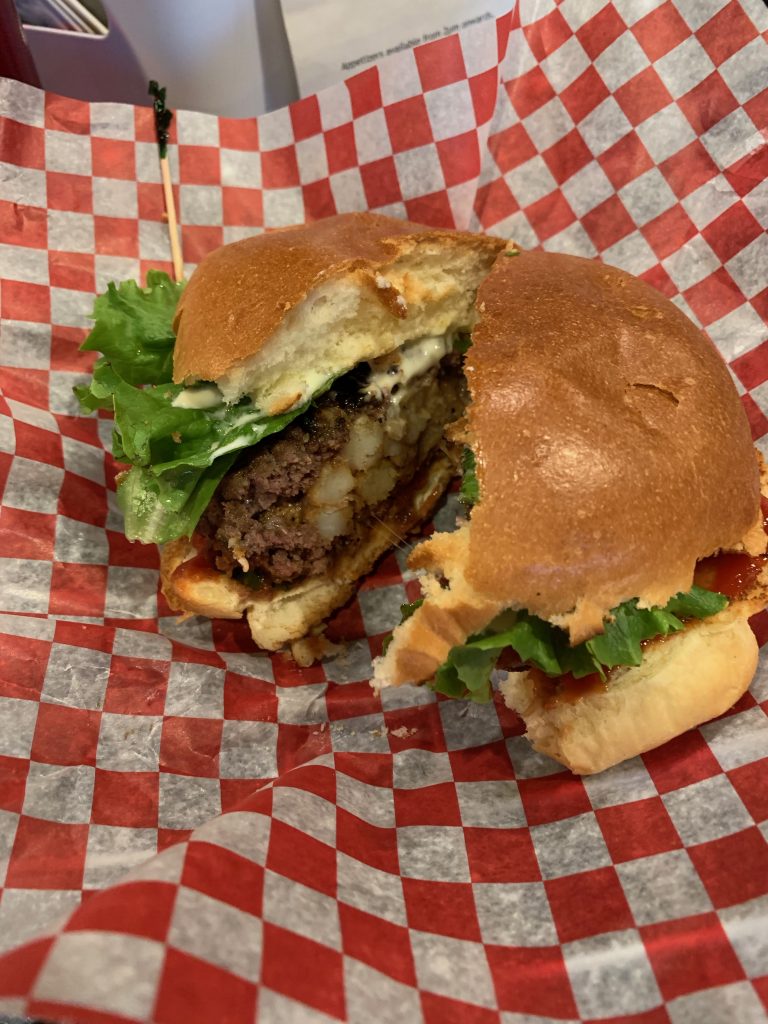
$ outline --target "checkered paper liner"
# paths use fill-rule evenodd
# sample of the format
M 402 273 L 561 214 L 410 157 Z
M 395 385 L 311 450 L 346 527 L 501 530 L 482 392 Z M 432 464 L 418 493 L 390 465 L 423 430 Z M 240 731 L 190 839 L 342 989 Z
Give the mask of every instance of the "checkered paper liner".
M 85 104 L 0 81 L 0 489 L 0 1007 L 6 1012 L 88 1022 L 405 1021 L 528 1024 L 550 1021 L 745 1022 L 768 1020 L 768 658 L 749 692 L 728 715 L 594 779 L 577 779 L 529 748 L 518 720 L 499 703 L 471 707 L 410 687 L 374 696 L 368 685 L 372 658 L 417 584 L 396 551 L 330 625 L 330 637 L 349 641 L 344 653 L 307 670 L 255 650 L 242 622 L 176 621 L 158 591 L 157 551 L 124 541 L 115 501 L 109 420 L 80 416 L 70 388 L 87 377 L 93 356 L 78 352 L 94 295 L 108 282 L 171 266 L 150 110 L 121 105 Z M 188 272 L 209 249 L 263 229 L 348 210 L 371 209 L 439 225 L 485 229 L 528 245 L 598 257 L 644 277 L 705 327 L 729 362 L 758 446 L 768 455 L 768 90 L 768 16 L 760 3 L 729 0 L 528 0 L 500 20 L 398 55 L 317 96 L 250 122 L 179 112 L 171 150 Z M 752 619 L 760 641 L 768 641 L 768 614 Z

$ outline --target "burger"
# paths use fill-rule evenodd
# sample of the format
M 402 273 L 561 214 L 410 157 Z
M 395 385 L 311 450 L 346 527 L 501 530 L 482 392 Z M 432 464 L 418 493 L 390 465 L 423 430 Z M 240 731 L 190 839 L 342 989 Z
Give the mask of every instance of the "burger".
M 427 518 L 456 471 L 458 446 L 444 437 L 447 425 L 461 417 L 466 396 L 461 360 L 474 322 L 476 290 L 505 242 L 481 235 L 428 228 L 373 214 L 347 214 L 242 240 L 214 251 L 202 261 L 185 287 L 152 270 L 143 289 L 134 282 L 112 285 L 94 304 L 95 327 L 82 347 L 100 352 L 91 383 L 76 390 L 84 410 L 107 409 L 114 414 L 113 454 L 129 467 L 116 478 L 128 539 L 160 544 L 162 587 L 171 608 L 183 613 L 237 619 L 245 613 L 257 645 L 272 651 L 311 635 L 334 609 L 343 604 L 379 557 Z
M 489 701 L 495 681 L 505 702 L 523 717 L 532 746 L 581 774 L 596 772 L 658 745 L 727 710 L 747 690 L 757 665 L 758 646 L 747 619 L 768 603 L 768 572 L 758 459 L 736 389 L 717 350 L 677 307 L 648 285 L 617 269 L 571 256 L 531 252 L 501 255 L 478 291 L 478 318 L 464 365 L 470 400 L 463 421 L 448 429 L 465 444 L 462 492 L 470 512 L 455 532 L 438 534 L 415 548 L 409 564 L 421 572 L 422 599 L 404 608 L 404 618 L 375 667 L 375 688 L 423 682 L 449 697 Z

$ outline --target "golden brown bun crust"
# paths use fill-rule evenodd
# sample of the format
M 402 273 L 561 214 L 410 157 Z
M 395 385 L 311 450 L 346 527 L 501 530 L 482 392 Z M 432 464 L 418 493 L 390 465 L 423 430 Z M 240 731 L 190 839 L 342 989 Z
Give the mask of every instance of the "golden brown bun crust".
M 343 554 L 327 576 L 310 578 L 284 591 L 260 593 L 235 582 L 223 574 L 208 568 L 184 570 L 184 565 L 198 556 L 198 550 L 189 540 L 182 539 L 166 544 L 161 551 L 161 574 L 162 590 L 171 608 L 188 615 L 198 614 L 213 618 L 239 618 L 246 612 L 254 641 L 265 650 L 279 650 L 287 644 L 305 637 L 352 596 L 361 578 L 371 571 L 377 560 L 393 546 L 393 542 L 415 528 L 430 515 L 456 471 L 457 453 L 450 450 L 436 452 L 413 486 L 401 492 L 400 500 L 387 519 L 377 523 L 364 544 Z
M 596 773 L 656 747 L 727 710 L 745 693 L 755 673 L 759 646 L 744 614 L 718 616 L 691 624 L 684 631 L 648 646 L 641 666 L 617 672 L 606 690 L 595 690 L 575 701 L 547 706 L 530 672 L 511 673 L 501 687 L 506 704 L 521 715 L 527 724 L 527 737 L 535 749 L 552 757 L 577 774 Z
M 301 302 L 310 290 L 325 281 L 359 271 L 370 276 L 370 285 L 384 304 L 391 303 L 393 316 L 406 315 L 395 303 L 397 295 L 390 289 L 375 286 L 374 277 L 377 271 L 418 242 L 433 240 L 443 245 L 469 244 L 480 249 L 499 249 L 504 243 L 475 234 L 427 228 L 410 222 L 370 213 L 351 213 L 330 217 L 308 224 L 262 234 L 220 247 L 203 260 L 183 292 L 176 316 L 177 341 L 174 352 L 174 380 L 180 382 L 186 379 L 217 380 L 236 364 L 260 351 L 291 310 Z
M 424 570 L 427 574 L 420 579 L 426 599 L 420 608 L 395 630 L 385 656 L 375 660 L 373 686 L 377 688 L 429 681 L 453 647 L 464 643 L 468 635 L 480 631 L 507 606 L 504 602 L 491 600 L 473 588 L 464 574 L 471 537 L 470 523 L 465 522 L 455 533 L 437 534 L 414 549 L 409 562 L 412 568 Z M 759 612 L 768 605 L 768 563 L 765 563 L 744 594 L 719 616 L 721 620 L 728 615 L 746 618 Z M 768 499 L 768 466 L 756 452 L 761 469 L 762 494 Z M 765 548 L 767 538 L 761 527 L 761 545 Z M 441 585 L 441 576 L 450 581 L 449 587 Z
M 649 605 L 662 604 L 673 594 L 690 588 L 696 561 L 720 549 L 737 550 L 759 519 L 759 481 L 748 423 L 725 364 L 713 344 L 671 302 L 641 280 L 598 262 L 570 256 L 529 252 L 512 258 L 501 255 L 478 292 L 479 317 L 468 358 L 467 376 L 473 400 L 467 413 L 482 497 L 472 514 L 466 573 L 468 583 L 489 600 L 520 608 L 569 628 L 574 643 L 596 632 L 609 609 L 634 596 Z

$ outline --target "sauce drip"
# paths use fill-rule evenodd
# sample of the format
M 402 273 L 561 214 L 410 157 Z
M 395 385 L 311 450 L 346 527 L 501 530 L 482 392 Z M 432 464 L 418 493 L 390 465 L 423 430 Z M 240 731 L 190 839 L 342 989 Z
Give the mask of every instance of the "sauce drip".
M 199 538 L 196 534 L 192 539 L 192 543 L 196 548 L 198 553 L 192 558 L 185 561 L 178 566 L 173 574 L 174 580 L 192 583 L 215 582 L 221 581 L 222 573 L 214 567 L 209 556 L 205 551 Z
M 532 667 L 528 669 L 529 676 L 532 680 L 537 695 L 542 702 L 545 709 L 549 710 L 563 703 L 574 704 L 587 695 L 607 691 L 607 683 L 597 672 L 577 679 L 570 673 L 557 677 L 550 677 L 540 670 Z
M 768 562 L 768 554 L 752 555 L 744 553 L 724 553 L 701 560 L 697 565 L 694 575 L 695 584 L 709 590 L 716 591 L 736 600 L 746 596 L 753 590 L 758 578 Z M 768 499 L 761 497 L 764 530 L 768 533 Z

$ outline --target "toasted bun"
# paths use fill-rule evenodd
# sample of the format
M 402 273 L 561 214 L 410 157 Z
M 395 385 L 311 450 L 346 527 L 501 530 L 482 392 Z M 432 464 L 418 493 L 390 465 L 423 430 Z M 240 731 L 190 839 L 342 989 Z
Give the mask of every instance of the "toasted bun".
M 435 535 L 415 548 L 409 560 L 410 567 L 426 572 L 420 582 L 426 599 L 420 608 L 395 630 L 385 656 L 375 660 L 372 684 L 374 688 L 424 682 L 432 678 L 453 647 L 463 644 L 469 635 L 480 631 L 509 606 L 505 601 L 492 598 L 474 587 L 465 570 L 470 558 L 471 524 L 465 521 L 455 532 Z M 753 615 L 768 605 L 768 565 L 761 572 L 748 595 L 729 608 L 738 607 L 741 616 Z M 755 451 L 763 495 L 768 499 L 768 467 L 760 455 Z M 760 525 L 761 543 L 752 542 L 752 548 L 766 550 L 766 533 Z
M 266 650 L 278 650 L 290 642 L 302 639 L 352 596 L 361 577 L 368 573 L 380 557 L 406 532 L 415 528 L 430 515 L 456 470 L 456 453 L 448 449 L 437 452 L 410 489 L 405 490 L 387 519 L 377 522 L 363 545 L 342 555 L 327 576 L 308 579 L 286 590 L 260 593 L 235 582 L 220 572 L 192 564 L 199 553 L 195 545 L 184 538 L 164 546 L 161 553 L 161 575 L 163 592 L 171 608 L 189 615 L 198 614 L 214 618 L 240 618 L 245 612 L 255 643 Z
M 527 726 L 527 736 L 535 749 L 552 757 L 577 774 L 593 774 L 649 750 L 728 710 L 748 688 L 757 667 L 758 645 L 745 615 L 724 615 L 690 624 L 684 631 L 648 646 L 641 666 L 614 673 L 607 689 L 593 691 L 572 702 L 548 703 L 530 672 L 511 673 L 500 687 L 507 705 L 521 715 Z
M 310 224 L 263 234 L 219 248 L 202 261 L 182 294 L 175 323 L 174 378 L 175 382 L 216 381 L 229 403 L 248 393 L 269 414 L 280 413 L 311 393 L 329 377 L 397 348 L 410 339 L 469 328 L 473 323 L 475 291 L 505 242 L 488 236 L 428 228 L 376 214 L 360 213 L 335 216 Z
M 699 621 L 691 620 L 683 631 L 653 641 L 645 649 L 641 666 L 613 670 L 606 688 L 591 689 L 573 701 L 553 701 L 540 689 L 532 672 L 509 673 L 500 688 L 506 704 L 521 715 L 527 725 L 527 737 L 535 748 L 559 761 L 578 774 L 595 773 L 651 749 L 726 711 L 746 692 L 757 668 L 759 648 L 748 619 L 768 605 L 768 562 L 765 562 L 746 592 L 717 615 Z M 763 489 L 768 495 L 768 474 L 763 464 Z
M 574 700 L 552 699 L 551 693 L 540 687 L 534 672 L 511 672 L 499 687 L 507 705 L 521 715 L 534 748 L 556 759 L 577 774 L 592 774 L 653 748 L 729 709 L 749 687 L 757 666 L 758 645 L 747 619 L 768 606 L 768 558 L 743 594 L 717 615 L 688 623 L 683 631 L 658 639 L 646 646 L 641 666 L 613 669 L 607 685 L 578 693 Z M 374 687 L 430 678 L 454 645 L 463 643 L 469 633 L 479 630 L 502 609 L 499 605 L 486 602 L 459 573 L 460 584 L 443 589 L 433 577 L 426 580 L 427 601 L 395 633 L 385 658 L 376 660 Z M 434 560 L 446 566 L 449 573 L 465 561 L 470 532 L 466 523 L 456 534 L 437 535 L 418 549 L 422 563 Z M 762 492 L 768 498 L 768 468 L 761 459 Z
M 761 525 L 758 456 L 753 448 L 748 423 L 725 363 L 713 345 L 674 305 L 649 286 L 623 272 L 587 259 L 543 253 L 500 256 L 478 291 L 479 318 L 465 366 L 472 399 L 463 430 L 476 455 L 480 497 L 469 522 L 455 533 L 436 536 L 414 550 L 410 566 L 424 571 L 425 604 L 395 632 L 386 656 L 375 664 L 375 687 L 428 681 L 451 649 L 507 608 L 522 608 L 569 631 L 573 644 L 599 632 L 610 609 L 635 596 L 643 606 L 662 605 L 674 594 L 691 588 L 696 561 L 720 550 L 763 552 L 767 541 Z
M 695 562 L 719 550 L 765 550 L 759 512 L 759 476 L 747 419 L 723 359 L 711 342 L 676 306 L 643 281 L 598 262 L 570 256 L 533 252 L 498 260 L 478 292 L 479 318 L 468 359 L 467 376 L 472 399 L 468 412 L 468 429 L 477 460 L 480 500 L 472 513 L 464 572 L 468 584 L 487 599 L 527 610 L 568 630 L 574 643 L 596 633 L 611 607 L 636 596 L 644 606 L 660 605 L 692 585 Z

